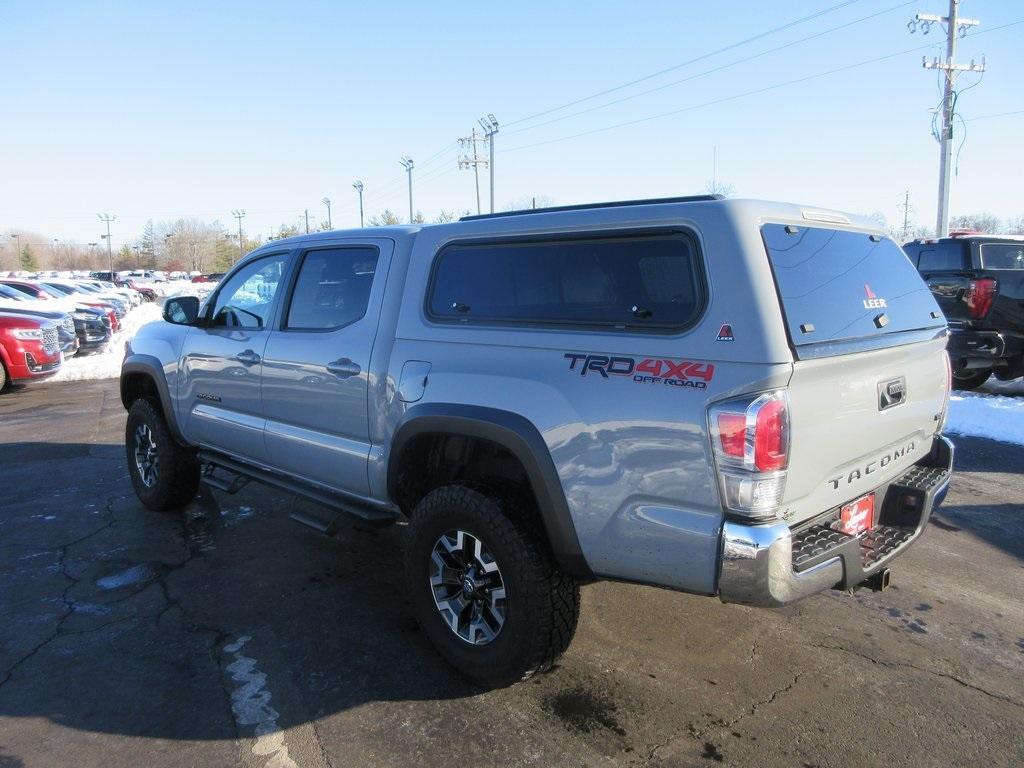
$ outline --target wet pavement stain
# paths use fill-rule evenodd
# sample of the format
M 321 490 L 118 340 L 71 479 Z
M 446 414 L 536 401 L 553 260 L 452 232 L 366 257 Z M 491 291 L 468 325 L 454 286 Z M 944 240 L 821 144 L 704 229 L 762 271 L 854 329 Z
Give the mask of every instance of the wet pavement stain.
M 607 730 L 624 737 L 627 733 L 614 716 L 617 709 L 616 705 L 610 701 L 582 689 L 576 689 L 571 691 L 559 693 L 546 702 L 547 708 L 552 712 L 568 727 L 585 734 L 590 734 L 599 730 Z
M 705 742 L 703 746 L 704 750 L 701 756 L 707 759 L 717 762 L 724 762 L 724 756 L 716 745 L 711 742 Z

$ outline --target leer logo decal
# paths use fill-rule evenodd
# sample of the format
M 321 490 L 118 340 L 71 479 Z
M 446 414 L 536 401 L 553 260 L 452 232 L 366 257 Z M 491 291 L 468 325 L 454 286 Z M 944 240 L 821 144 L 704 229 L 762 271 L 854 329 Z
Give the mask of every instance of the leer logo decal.
M 630 376 L 636 383 L 660 384 L 684 388 L 705 389 L 714 376 L 714 364 L 662 358 L 646 358 L 639 361 L 633 357 L 571 353 L 565 353 L 563 357 L 569 361 L 569 371 L 578 371 L 581 376 L 596 375 L 607 379 L 613 376 Z
M 864 284 L 865 293 L 867 298 L 863 299 L 863 305 L 865 309 L 872 309 L 887 308 L 887 304 L 885 299 L 876 296 L 876 295 L 868 284 Z

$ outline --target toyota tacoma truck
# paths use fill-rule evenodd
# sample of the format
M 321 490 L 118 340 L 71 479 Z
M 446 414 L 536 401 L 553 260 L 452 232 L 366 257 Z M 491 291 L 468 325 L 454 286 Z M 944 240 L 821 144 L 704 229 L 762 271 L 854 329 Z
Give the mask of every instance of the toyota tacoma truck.
M 241 260 L 202 304 L 196 296 L 166 299 L 163 321 L 145 326 L 127 348 L 120 381 L 131 482 L 145 507 L 167 511 L 190 502 L 201 480 L 229 493 L 254 480 L 316 500 L 323 514 L 302 520 L 330 535 L 344 514 L 374 525 L 407 524 L 405 571 L 411 611 L 442 657 L 484 685 L 504 685 L 549 668 L 569 644 L 577 624 L 581 583 L 604 579 L 649 584 L 749 605 L 778 606 L 830 588 L 885 587 L 891 562 L 920 536 L 950 483 L 954 447 L 942 434 L 950 387 L 946 323 L 931 293 L 901 248 L 866 219 L 803 206 L 702 196 L 473 216 L 450 224 L 323 232 L 269 243 Z

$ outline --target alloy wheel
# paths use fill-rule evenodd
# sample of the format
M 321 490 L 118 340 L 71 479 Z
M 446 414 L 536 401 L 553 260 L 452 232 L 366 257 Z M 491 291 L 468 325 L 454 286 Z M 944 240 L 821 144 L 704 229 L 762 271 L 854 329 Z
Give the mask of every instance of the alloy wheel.
M 430 586 L 437 609 L 451 630 L 463 641 L 473 645 L 486 645 L 493 641 L 500 631 L 506 619 L 506 589 L 498 564 L 480 538 L 463 530 L 450 530 L 438 538 L 431 553 Z
M 159 458 L 157 454 L 157 448 L 152 431 L 148 424 L 140 424 L 136 429 L 134 435 L 134 454 L 136 467 L 141 481 L 147 488 L 153 487 L 157 481 L 159 466 Z

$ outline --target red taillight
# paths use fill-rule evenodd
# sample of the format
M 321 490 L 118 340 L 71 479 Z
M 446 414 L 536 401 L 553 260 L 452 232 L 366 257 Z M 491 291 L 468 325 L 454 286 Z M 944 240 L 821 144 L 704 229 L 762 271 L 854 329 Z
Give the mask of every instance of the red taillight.
M 965 298 L 970 317 L 976 319 L 984 318 L 988 314 L 997 292 L 997 282 L 990 278 L 970 281 Z
M 754 464 L 758 471 L 778 471 L 786 468 L 788 463 L 788 437 L 786 433 L 788 421 L 788 417 L 786 401 L 781 398 L 764 403 L 757 411 L 754 445 Z
M 762 519 L 774 517 L 782 502 L 788 466 L 789 430 L 788 396 L 782 389 L 716 403 L 709 408 L 709 426 L 724 508 L 731 513 L 750 518 Z
M 745 413 L 721 413 L 717 416 L 719 436 L 722 451 L 725 455 L 743 460 L 745 452 L 746 422 Z

